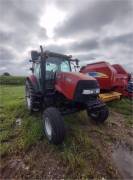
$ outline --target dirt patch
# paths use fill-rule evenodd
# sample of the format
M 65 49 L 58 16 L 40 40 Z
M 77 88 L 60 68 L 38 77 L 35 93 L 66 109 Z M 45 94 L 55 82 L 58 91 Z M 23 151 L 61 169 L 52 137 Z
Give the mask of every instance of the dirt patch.
M 20 159 L 16 157 L 15 157 L 7 162 L 9 163 L 7 164 L 5 164 L 1 171 L 2 173 L 2 177 L 3 179 L 7 179 L 15 177 L 18 172 L 19 172 L 23 173 L 21 172 L 26 171 L 30 168 L 27 166 L 26 166 L 22 159 Z
M 1 169 L 1 178 L 5 179 L 9 179 L 13 178 L 18 179 L 18 178 L 29 179 L 42 179 L 40 178 L 49 179 L 63 179 L 64 177 L 64 168 L 61 166 L 59 161 L 55 152 L 50 150 L 49 148 L 49 152 L 45 142 L 39 142 L 38 144 L 34 146 L 27 152 L 22 156 L 21 154 L 17 156 L 13 156 L 11 159 L 7 158 Z
M 26 154 L 25 158 L 24 158 L 26 163 L 29 164 L 30 168 L 30 174 L 29 176 L 28 174 L 28 178 L 35 178 L 54 179 L 60 179 L 64 178 L 64 170 L 62 166 L 60 164 L 59 158 L 54 149 L 49 149 L 49 147 L 46 142 L 42 141 L 35 146 Z M 27 176 L 26 176 L 24 175 L 26 179 L 27 177 Z
M 125 125 L 125 119 L 122 114 L 112 111 L 110 111 L 110 116 L 108 122 L 107 121 L 104 125 L 100 125 L 98 128 L 95 124 L 89 124 L 89 128 L 84 128 L 87 132 L 88 130 L 88 135 L 92 140 L 96 148 L 97 147 L 98 148 L 101 155 L 101 162 L 99 166 L 97 166 L 97 170 L 101 173 L 102 171 L 103 176 L 106 178 L 120 179 L 124 178 L 125 179 L 129 178 L 133 179 L 132 175 L 133 175 L 132 171 L 133 167 L 133 141 L 132 136 L 133 138 L 133 132 L 131 128 L 127 128 Z M 103 165 L 103 166 L 100 165 L 104 164 Z M 125 168 L 125 169 L 122 168 L 126 167 Z
M 112 153 L 112 157 L 114 164 L 119 170 L 119 171 L 121 174 L 123 178 L 128 179 L 133 179 L 133 152 L 130 146 L 129 147 L 125 144 L 117 144 L 114 148 L 113 152 Z

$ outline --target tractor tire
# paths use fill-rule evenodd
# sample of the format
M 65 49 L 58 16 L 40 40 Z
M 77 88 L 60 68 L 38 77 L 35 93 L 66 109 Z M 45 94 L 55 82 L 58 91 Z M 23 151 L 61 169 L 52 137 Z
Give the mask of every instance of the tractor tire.
M 39 111 L 41 106 L 40 107 L 41 103 L 41 102 L 38 98 L 33 88 L 32 84 L 28 81 L 26 81 L 25 87 L 26 101 L 27 108 L 30 112 L 34 112 Z
M 90 116 L 92 120 L 96 122 L 97 123 L 104 123 L 107 119 L 109 115 L 109 111 L 107 107 L 108 106 L 104 106 L 103 108 L 98 111 L 93 112 L 89 112 L 87 109 L 87 113 L 89 117 Z
M 42 117 L 43 124 L 43 128 L 46 136 L 49 141 L 50 142 L 56 145 L 61 144 L 62 144 L 63 141 L 65 137 L 66 131 L 65 132 L 65 127 L 63 119 L 60 113 L 57 108 L 51 107 L 47 108 L 43 113 L 43 119 Z

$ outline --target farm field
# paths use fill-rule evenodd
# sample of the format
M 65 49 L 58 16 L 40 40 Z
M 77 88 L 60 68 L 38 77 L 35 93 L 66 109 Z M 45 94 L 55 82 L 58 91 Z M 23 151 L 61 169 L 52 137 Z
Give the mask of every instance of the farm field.
M 108 104 L 110 111 L 110 115 L 107 121 L 102 125 L 96 125 L 88 118 L 86 112 L 82 112 L 71 115 L 65 117 L 65 122 L 67 130 L 67 135 L 63 145 L 57 146 L 48 143 L 43 132 L 41 118 L 41 113 L 36 113 L 30 114 L 27 110 L 25 104 L 24 89 L 24 85 L 1 85 L 0 90 L 0 142 L 1 162 L 0 166 L 1 172 L 1 178 L 6 179 L 12 178 L 34 179 L 41 178 L 64 179 L 68 178 L 77 179 L 81 178 L 98 179 L 106 178 L 107 179 L 133 178 L 132 167 L 133 169 L 133 131 L 132 102 L 126 98 L 119 101 L 112 102 Z

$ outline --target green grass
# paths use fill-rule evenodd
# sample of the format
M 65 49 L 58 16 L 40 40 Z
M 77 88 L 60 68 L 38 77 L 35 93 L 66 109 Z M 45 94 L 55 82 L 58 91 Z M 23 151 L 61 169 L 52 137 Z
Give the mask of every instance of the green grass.
M 41 138 L 42 140 L 43 132 L 41 120 L 41 113 L 34 113 L 31 115 L 27 110 L 25 104 L 24 90 L 24 86 L 18 86 L 2 85 L 0 89 L 0 141 L 1 141 L 0 146 L 0 151 L 2 156 L 14 153 L 28 150 L 31 146 L 36 144 Z M 67 178 L 76 179 L 95 178 L 99 179 L 100 175 L 98 177 L 96 169 L 97 165 L 103 163 L 103 167 L 105 166 L 104 163 L 103 158 L 99 149 L 96 145 L 95 140 L 90 137 L 92 131 L 96 133 L 98 137 L 104 136 L 103 131 L 104 126 L 98 127 L 91 129 L 88 134 L 88 129 L 84 127 L 89 126 L 87 114 L 84 112 L 71 115 L 65 117 L 65 122 L 68 129 L 68 133 L 63 145 L 58 146 L 50 145 L 44 138 L 43 143 L 46 143 L 47 149 L 54 149 L 61 161 L 63 166 L 65 167 L 65 174 Z M 131 119 L 132 113 L 131 102 L 125 99 L 124 100 L 109 103 L 110 108 L 122 114 L 126 117 L 125 120 L 128 125 L 132 125 L 132 121 Z M 19 125 L 15 122 L 19 118 L 21 121 L 21 125 Z M 110 174 L 112 172 L 112 168 L 111 170 Z
M 1 96 L 0 103 L 0 113 L 1 111 L 0 120 L 0 131 L 1 151 L 1 155 L 3 155 L 10 151 L 11 150 L 12 152 L 14 148 L 21 149 L 26 149 L 31 145 L 38 141 L 37 140 L 41 138 L 42 134 L 42 127 L 40 119 L 40 114 L 32 115 L 30 115 L 25 106 L 24 87 L 25 86 L 7 86 L 3 85 L 0 89 L 0 98 Z M 21 121 L 22 125 L 20 127 L 15 121 L 19 118 Z M 10 141 L 14 141 L 11 144 Z
M 2 144 L 1 142 L 0 147 L 0 154 L 4 156 L 5 154 L 6 156 L 9 150 L 10 146 L 10 145 L 6 143 Z
M 0 84 L 3 85 L 24 85 L 25 81 L 25 77 L 21 76 L 0 76 Z
M 109 106 L 114 109 L 118 112 L 125 115 L 131 115 L 133 111 L 133 102 L 130 100 L 126 98 L 122 98 L 121 100 L 117 101 L 113 101 L 109 103 Z
M 87 133 L 82 130 L 79 129 L 76 125 L 74 129 L 74 126 L 71 131 L 64 144 L 64 147 L 60 153 L 61 158 L 63 163 L 67 168 L 66 169 L 66 176 L 72 178 L 93 178 L 94 175 L 93 172 L 95 164 L 98 163 L 99 159 L 100 159 L 100 155 L 98 150 L 94 145 L 91 139 L 92 138 L 89 138 Z M 89 160 L 89 165 L 88 163 Z
M 7 154 L 16 152 L 25 151 L 31 146 L 36 143 L 41 139 L 43 135 L 43 131 L 41 121 L 41 117 L 40 113 L 34 113 L 30 115 L 25 106 L 24 86 L 9 86 L 2 85 L 0 92 L 0 96 L 2 97 L 1 102 L 0 111 L 1 109 L 0 123 L 1 121 L 0 128 L 1 133 L 0 136 L 1 144 L 0 149 L 2 157 Z M 92 177 L 93 167 L 95 163 L 99 160 L 99 152 L 94 146 L 91 140 L 86 132 L 80 128 L 81 125 L 85 126 L 88 122 L 87 121 L 87 117 L 85 112 L 77 113 L 73 115 L 66 116 L 65 120 L 67 123 L 67 125 L 70 129 L 69 135 L 66 139 L 63 145 L 56 147 L 47 143 L 48 148 L 54 148 L 59 156 L 61 160 L 66 168 L 66 176 L 73 178 L 80 178 L 81 176 L 86 177 Z M 17 118 L 21 119 L 21 127 L 16 122 Z M 88 166 L 87 161 L 89 159 L 90 163 L 89 167 L 90 171 L 88 170 Z
M 11 108 L 16 109 L 16 106 L 19 105 L 23 105 L 22 101 L 23 103 L 24 101 L 24 86 L 14 86 L 4 85 L 0 87 L 0 98 L 1 96 L 0 103 L 0 107 Z
M 132 126 L 133 124 L 133 101 L 130 100 L 126 98 L 123 98 L 119 101 L 113 101 L 109 103 L 108 102 L 109 107 L 110 107 L 117 112 L 124 115 L 124 116 L 126 120 L 125 122 L 128 126 Z
M 8 139 L 11 137 L 11 133 L 10 130 L 6 130 L 2 132 L 0 138 L 0 142 L 4 142 L 9 140 Z

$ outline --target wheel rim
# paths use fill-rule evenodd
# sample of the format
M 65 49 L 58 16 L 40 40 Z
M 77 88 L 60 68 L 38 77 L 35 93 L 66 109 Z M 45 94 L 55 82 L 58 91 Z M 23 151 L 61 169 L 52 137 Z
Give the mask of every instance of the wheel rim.
M 31 101 L 30 94 L 27 88 L 26 93 L 26 97 L 28 109 L 32 108 L 31 107 Z
M 30 97 L 27 97 L 27 102 L 28 108 L 29 110 L 31 106 Z
M 49 140 L 51 140 L 52 134 L 52 129 L 51 124 L 48 117 L 46 117 L 45 120 L 45 132 Z
M 97 118 L 99 116 L 99 112 L 94 112 L 96 113 L 91 113 L 91 116 L 95 118 Z

